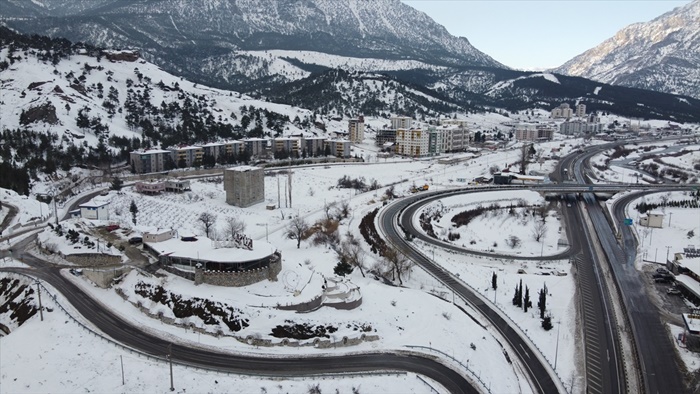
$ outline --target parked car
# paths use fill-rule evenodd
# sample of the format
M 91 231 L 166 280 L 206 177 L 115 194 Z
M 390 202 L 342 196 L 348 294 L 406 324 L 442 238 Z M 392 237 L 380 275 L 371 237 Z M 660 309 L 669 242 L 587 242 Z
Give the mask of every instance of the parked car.
M 82 275 L 82 269 L 72 269 L 72 268 L 68 271 L 72 274 L 76 276 L 78 276 Z
M 668 274 L 670 272 L 665 268 L 657 268 L 656 271 L 656 273 L 664 274 Z
M 142 242 L 142 237 L 132 237 L 128 240 L 129 244 L 134 245 L 141 244 Z
M 679 289 L 674 287 L 670 287 L 672 288 L 667 289 L 667 294 L 672 295 L 680 295 L 681 293 Z
M 652 275 L 652 276 L 654 279 L 661 278 L 673 279 L 674 277 L 673 275 L 668 272 L 657 272 Z
M 109 232 L 111 232 L 120 228 L 120 226 L 116 224 L 112 224 L 114 225 L 109 225 L 104 228 Z

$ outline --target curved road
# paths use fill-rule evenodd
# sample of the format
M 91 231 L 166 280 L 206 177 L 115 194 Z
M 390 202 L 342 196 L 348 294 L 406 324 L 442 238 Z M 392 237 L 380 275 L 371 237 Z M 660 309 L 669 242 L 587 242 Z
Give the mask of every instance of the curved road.
M 457 280 L 449 273 L 412 248 L 404 238 L 397 230 L 395 225 L 403 210 L 415 202 L 427 196 L 422 195 L 407 198 L 390 205 L 381 211 L 379 222 L 388 241 L 415 263 L 427 271 L 446 286 L 464 299 L 490 321 L 494 328 L 496 328 L 509 343 L 510 347 L 516 354 L 524 367 L 534 391 L 540 393 L 559 393 L 559 388 L 557 384 L 552 378 L 549 370 L 529 345 L 509 324 L 501 315 L 461 282 Z M 483 190 L 473 190 L 474 193 Z M 451 192 L 441 192 L 449 195 Z
M 104 333 L 118 342 L 148 354 L 162 358 L 168 351 L 168 346 L 172 344 L 172 358 L 184 364 L 229 372 L 271 376 L 310 376 L 322 374 L 339 374 L 351 372 L 386 371 L 406 371 L 429 377 L 440 384 L 451 393 L 464 393 L 475 394 L 480 393 L 466 378 L 452 369 L 432 359 L 417 355 L 385 353 L 372 353 L 335 356 L 275 358 L 271 357 L 258 357 L 221 353 L 171 342 L 145 332 L 138 327 L 117 315 L 89 296 L 69 280 L 63 277 L 58 269 L 28 254 L 24 254 L 21 260 L 34 268 L 5 268 L 0 271 L 21 273 L 42 279 L 54 287 L 75 307 L 77 311 Z

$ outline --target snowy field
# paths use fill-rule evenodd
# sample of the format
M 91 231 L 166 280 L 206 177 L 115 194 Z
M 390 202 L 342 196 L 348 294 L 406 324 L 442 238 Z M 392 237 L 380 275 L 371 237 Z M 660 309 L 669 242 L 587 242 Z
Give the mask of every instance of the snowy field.
M 230 215 L 246 222 L 246 234 L 255 240 L 267 240 L 283 253 L 283 267 L 277 282 L 266 281 L 243 288 L 221 288 L 205 285 L 196 286 L 180 277 L 147 278 L 132 271 L 119 285 L 133 303 L 140 299 L 132 290 L 139 281 L 187 297 L 209 298 L 238 309 L 251 323 L 245 328 L 219 338 L 164 324 L 138 310 L 111 290 L 101 290 L 82 278 L 70 277 L 107 305 L 139 326 L 185 343 L 253 354 L 316 354 L 373 351 L 416 351 L 437 356 L 450 365 L 464 364 L 494 392 L 530 392 L 520 370 L 507 363 L 498 342 L 503 340 L 478 326 L 453 303 L 453 295 L 416 267 L 404 280 L 404 288 L 387 286 L 355 270 L 348 278 L 361 289 L 363 304 L 353 311 L 340 311 L 325 307 L 311 313 L 300 315 L 275 309 L 274 305 L 307 301 L 319 294 L 323 276 L 331 277 L 338 257 L 328 248 L 303 241 L 300 248 L 284 234 L 291 217 L 298 215 L 313 223 L 325 216 L 324 204 L 349 202 L 352 215 L 341 222 L 337 233 L 343 238 L 349 232 L 361 240 L 358 227 L 361 217 L 379 206 L 386 187 L 394 183 L 397 194 L 407 194 L 411 185 L 428 184 L 431 191 L 464 186 L 475 177 L 488 175 L 490 166 L 504 167 L 518 161 L 519 151 L 517 145 L 509 150 L 483 154 L 452 165 L 442 165 L 433 160 L 372 160 L 370 164 L 293 168 L 290 205 L 287 174 L 265 176 L 265 203 L 244 209 L 226 205 L 222 182 L 215 178 L 192 180 L 192 192 L 145 197 L 126 188 L 121 192 L 109 192 L 111 222 L 116 222 L 133 234 L 153 227 L 181 229 L 202 234 L 196 219 L 201 212 L 215 213 L 219 228 Z M 581 355 L 577 351 L 575 285 L 568 261 L 522 261 L 457 255 L 416 242 L 422 250 L 496 306 L 526 334 L 558 374 L 566 388 L 579 393 L 583 386 Z M 478 216 L 468 226 L 458 229 L 463 247 L 524 256 L 549 256 L 564 251 L 556 245 L 564 235 L 555 204 L 546 214 L 547 228 L 540 243 L 534 240 L 532 233 L 537 220 L 533 218 L 534 206 L 545 203 L 535 192 L 512 195 L 484 193 L 441 201 L 446 212 L 437 224 L 447 228 L 451 215 L 475 206 L 497 203 L 502 207 L 521 200 L 528 206 Z M 234 339 L 250 335 L 280 341 L 270 336 L 271 329 L 287 320 L 314 325 L 336 325 L 339 329 L 329 340 L 358 337 L 356 326 L 370 326 L 379 339 L 350 347 L 320 350 L 312 346 L 257 348 Z M 307 392 L 312 380 L 267 380 L 192 371 L 191 386 L 185 369 L 179 389 L 195 392 L 227 391 L 211 381 L 229 382 L 252 392 Z M 359 392 L 431 392 L 430 388 L 411 374 L 389 377 L 318 380 L 324 392 L 337 388 L 344 393 L 359 385 Z M 139 376 L 139 371 L 165 369 L 160 362 L 143 360 L 108 343 L 96 340 L 71 365 L 91 371 L 91 365 L 114 366 L 119 354 L 124 356 L 125 366 L 139 361 L 131 376 Z M 5 355 L 13 356 L 20 350 L 5 345 L 31 339 L 41 327 L 35 318 L 2 340 L 4 374 L 1 382 L 20 391 L 31 391 L 8 377 L 22 373 L 5 362 Z M 112 392 L 120 392 L 120 374 L 87 376 L 67 382 L 58 372 L 45 383 L 70 393 L 88 387 L 116 387 Z M 86 341 L 89 336 L 77 329 L 71 330 L 71 337 L 53 328 L 44 345 L 72 354 L 74 341 Z M 334 187 L 342 176 L 379 182 L 381 189 L 363 193 Z M 166 376 L 151 378 L 145 373 L 124 388 L 124 392 L 143 391 L 155 387 L 167 388 Z M 526 313 L 511 304 L 514 291 L 521 279 L 535 307 Z M 547 286 L 547 313 L 552 316 L 553 330 L 543 331 L 537 306 L 538 292 Z M 563 156 L 581 143 L 578 139 L 539 144 L 537 148 Z M 51 356 L 21 355 L 49 371 L 55 360 Z M 366 250 L 364 266 L 368 269 L 380 263 L 379 257 Z M 556 161 L 547 160 L 530 168 L 546 173 L 552 170 Z M 137 224 L 133 224 L 129 206 L 132 200 L 138 205 Z M 147 305 L 151 312 L 173 313 L 161 305 Z M 515 247 L 508 246 L 510 235 L 517 235 L 521 242 Z M 457 298 L 454 302 L 476 316 L 474 311 Z M 490 289 L 493 274 L 497 274 L 497 291 Z M 372 157 L 371 146 L 355 148 Z M 186 323 L 203 326 L 203 322 L 190 318 Z M 266 210 L 266 204 L 281 205 L 277 210 Z

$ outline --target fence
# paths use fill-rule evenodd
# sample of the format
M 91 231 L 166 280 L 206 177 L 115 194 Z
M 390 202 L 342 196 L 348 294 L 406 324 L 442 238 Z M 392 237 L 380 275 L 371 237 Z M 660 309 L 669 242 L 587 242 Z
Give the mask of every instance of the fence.
M 24 277 L 33 282 L 37 283 L 59 309 L 81 328 L 85 330 L 90 334 L 116 347 L 138 356 L 153 361 L 167 363 L 171 362 L 182 367 L 225 374 L 228 376 L 244 376 L 261 378 L 278 376 L 287 379 L 306 379 L 310 377 L 323 378 L 346 378 L 376 376 L 406 376 L 408 372 L 398 371 L 373 371 L 359 372 L 337 373 L 310 373 L 303 376 L 279 374 L 272 375 L 268 374 L 246 372 L 232 372 L 199 365 L 194 365 L 175 360 L 169 361 L 165 355 L 162 357 L 155 356 L 127 346 L 101 334 L 87 326 L 77 319 L 58 302 L 57 296 L 50 291 L 41 281 L 29 275 L 17 272 L 12 272 L 4 271 L 7 273 Z M 362 340 L 376 340 L 371 337 Z

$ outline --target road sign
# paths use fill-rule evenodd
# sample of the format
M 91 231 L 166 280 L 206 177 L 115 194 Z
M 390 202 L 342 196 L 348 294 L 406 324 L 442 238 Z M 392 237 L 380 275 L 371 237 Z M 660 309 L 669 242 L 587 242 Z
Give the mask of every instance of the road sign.
M 628 226 L 634 225 L 633 224 L 633 219 L 629 218 L 625 218 L 624 220 L 624 224 Z

